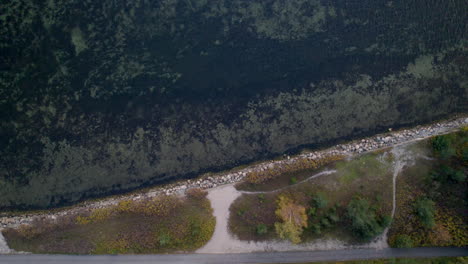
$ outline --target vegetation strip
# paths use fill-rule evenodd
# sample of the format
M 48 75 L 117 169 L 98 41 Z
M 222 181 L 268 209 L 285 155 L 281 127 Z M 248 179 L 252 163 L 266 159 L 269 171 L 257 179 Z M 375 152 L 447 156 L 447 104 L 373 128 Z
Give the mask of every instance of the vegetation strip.
M 17 251 L 23 251 L 37 253 L 86 254 L 129 254 L 180 252 L 190 252 L 204 245 L 212 236 L 215 225 L 215 220 L 212 214 L 212 209 L 206 195 L 206 191 L 198 189 L 191 189 L 186 197 L 168 196 L 163 195 L 152 199 L 137 201 L 128 200 L 122 201 L 116 206 L 65 216 L 55 219 L 38 220 L 29 225 L 23 225 L 16 229 L 9 228 L 3 232 L 11 248 Z

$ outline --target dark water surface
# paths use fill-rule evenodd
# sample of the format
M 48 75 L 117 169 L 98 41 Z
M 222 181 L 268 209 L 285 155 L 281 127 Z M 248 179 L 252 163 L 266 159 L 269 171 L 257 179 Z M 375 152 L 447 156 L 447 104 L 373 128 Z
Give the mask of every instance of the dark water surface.
M 309 146 L 318 146 L 395 127 L 426 122 L 467 110 L 468 88 L 467 34 L 468 6 L 463 0 L 438 1 L 434 0 L 396 1 L 368 0 L 337 1 L 313 0 L 153 0 L 118 1 L 112 0 L 50 0 L 46 1 L 18 0 L 0 4 L 0 208 L 9 209 L 41 208 L 72 203 L 86 198 L 120 192 L 183 177 L 192 177 L 202 172 L 218 170 Z

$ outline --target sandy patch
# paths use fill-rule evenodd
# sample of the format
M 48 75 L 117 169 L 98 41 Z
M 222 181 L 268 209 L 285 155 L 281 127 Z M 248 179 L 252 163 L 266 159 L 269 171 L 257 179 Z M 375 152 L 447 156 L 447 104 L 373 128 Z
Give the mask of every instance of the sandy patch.
M 7 254 L 12 252 L 12 251 L 8 246 L 3 236 L 2 231 L 0 228 L 0 254 Z

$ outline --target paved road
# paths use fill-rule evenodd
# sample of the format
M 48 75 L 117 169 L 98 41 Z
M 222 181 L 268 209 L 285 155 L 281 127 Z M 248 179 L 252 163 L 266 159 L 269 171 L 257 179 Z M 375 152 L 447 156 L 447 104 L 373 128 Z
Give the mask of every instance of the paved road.
M 250 263 L 299 263 L 317 261 L 337 261 L 367 259 L 386 258 L 415 257 L 461 256 L 468 256 L 468 248 L 415 248 L 413 249 L 385 249 L 381 250 L 367 249 L 345 250 L 321 251 L 297 252 L 271 252 L 236 254 L 178 254 L 156 255 L 112 255 L 90 256 L 68 255 L 37 255 L 33 254 L 25 255 L 0 255 L 0 263 L 17 264 L 29 263 L 32 264 L 40 264 L 45 263 L 49 264 L 86 263 L 100 263 L 98 264 L 123 263 L 127 264 L 134 263 L 179 263 L 202 264 L 221 263 L 225 264 Z

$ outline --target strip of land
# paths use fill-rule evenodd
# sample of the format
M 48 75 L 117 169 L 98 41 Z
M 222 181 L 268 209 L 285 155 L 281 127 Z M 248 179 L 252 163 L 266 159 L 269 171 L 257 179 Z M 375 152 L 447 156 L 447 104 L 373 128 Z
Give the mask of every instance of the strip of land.
M 329 250 L 365 248 L 388 248 L 387 241 L 396 245 L 403 241 L 413 240 L 416 246 L 466 246 L 465 225 L 457 220 L 457 211 L 446 212 L 447 219 L 438 218 L 430 228 L 422 228 L 418 220 L 411 225 L 412 230 L 423 230 L 406 237 L 401 236 L 407 233 L 401 226 L 390 230 L 390 239 L 387 239 L 388 224 L 395 214 L 401 219 L 414 213 L 414 205 L 425 197 L 420 195 L 429 192 L 449 197 L 446 189 L 451 188 L 455 200 L 463 190 L 464 177 L 457 174 L 459 170 L 465 168 L 463 164 L 468 119 L 460 118 L 417 130 L 405 130 L 354 142 L 319 151 L 309 152 L 282 160 L 272 161 L 208 178 L 210 186 L 203 186 L 205 180 L 201 179 L 192 184 L 188 181 L 171 189 L 160 189 L 151 194 L 141 192 L 137 197 L 125 196 L 110 199 L 96 207 L 77 207 L 52 213 L 10 217 L 6 217 L 8 229 L 4 233 L 10 245 L 17 250 L 38 253 L 118 254 L 125 253 L 189 253 L 198 248 L 198 253 L 235 253 L 260 251 Z M 283 224 L 277 208 L 282 200 L 288 206 L 307 210 L 304 214 L 306 233 L 283 237 L 277 230 Z M 396 185 L 398 176 L 416 164 L 417 170 L 424 168 L 423 172 L 409 177 L 421 181 L 415 186 L 411 182 L 407 185 L 418 191 L 403 207 L 410 210 L 396 210 L 399 195 Z M 362 211 L 356 217 L 371 217 L 367 223 L 373 227 L 371 232 L 351 226 L 350 205 Z M 444 167 L 442 174 L 433 179 L 442 189 L 419 188 L 431 170 L 437 171 Z M 216 219 L 216 227 L 212 238 L 214 221 L 206 195 L 199 187 L 209 188 L 209 197 Z M 464 126 L 460 132 L 423 141 L 427 137 L 452 132 Z M 445 148 L 444 153 L 433 152 L 434 142 Z M 458 204 L 456 200 L 449 204 L 441 204 L 441 208 L 448 209 Z M 187 192 L 191 197 L 180 200 L 182 196 L 173 195 Z M 0 242 L 0 251 L 8 252 L 7 246 Z M 431 193 L 429 203 L 434 203 L 438 198 Z M 213 222 L 207 229 L 199 223 Z M 442 155 L 449 155 L 440 161 L 433 162 Z M 429 166 L 422 161 L 428 160 L 433 165 Z M 442 240 L 437 240 L 438 234 L 444 235 Z M 232 183 L 245 180 L 234 187 Z M 202 240 L 198 239 L 201 233 L 205 234 Z M 438 203 L 434 210 L 440 211 Z
M 327 157 L 342 156 L 348 156 L 406 143 L 454 131 L 459 128 L 468 125 L 468 116 L 462 115 L 455 118 L 430 124 L 402 130 L 385 133 L 339 145 L 322 150 L 312 151 L 305 151 L 301 154 L 292 157 L 286 156 L 282 159 L 263 162 L 249 166 L 244 166 L 240 168 L 235 168 L 230 171 L 223 173 L 201 175 L 198 179 L 183 181 L 164 186 L 159 186 L 152 188 L 129 194 L 100 199 L 101 200 L 84 202 L 71 207 L 35 212 L 14 213 L 0 212 L 0 228 L 17 227 L 22 224 L 27 224 L 32 222 L 37 219 L 54 218 L 74 213 L 76 211 L 90 210 L 114 206 L 121 202 L 129 199 L 134 201 L 143 200 L 161 195 L 180 194 L 191 188 L 197 188 L 208 189 L 216 187 L 220 185 L 235 183 L 243 181 L 245 177 L 254 172 L 260 172 L 274 168 L 297 164 L 310 161 L 327 159 Z

